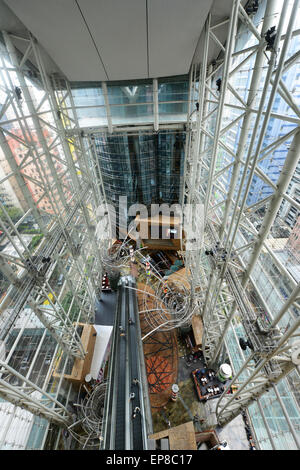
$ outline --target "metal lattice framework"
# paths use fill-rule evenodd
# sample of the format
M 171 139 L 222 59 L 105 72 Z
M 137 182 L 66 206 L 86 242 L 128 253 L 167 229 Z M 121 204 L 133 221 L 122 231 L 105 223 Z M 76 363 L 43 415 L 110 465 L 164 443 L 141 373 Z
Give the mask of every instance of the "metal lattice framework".
M 13 249 L 13 253 L 5 250 L 1 253 L 1 270 L 11 284 L 1 302 L 0 333 L 3 345 L 10 341 L 15 330 L 18 334 L 15 341 L 1 362 L 1 396 L 59 424 L 65 423 L 70 418 L 67 409 L 56 399 L 64 383 L 63 374 L 71 357 L 84 357 L 85 352 L 73 322 L 93 322 L 95 298 L 100 290 L 102 274 L 102 265 L 96 237 L 96 211 L 98 206 L 106 202 L 91 149 L 79 135 L 67 137 L 67 131 L 78 126 L 76 111 L 66 110 L 66 103 L 73 102 L 69 85 L 66 81 L 55 92 L 55 81 L 46 74 L 40 46 L 29 32 L 27 38 L 21 38 L 27 46 L 23 56 L 16 50 L 11 35 L 3 31 L 5 46 L 1 46 L 1 65 L 0 70 L 2 107 L 0 117 L 0 144 L 10 172 L 0 182 L 13 181 L 22 196 L 23 215 L 17 222 L 10 217 L 9 210 L 1 199 L 0 206 L 3 217 L 0 222 L 3 237 Z M 28 220 L 35 222 L 41 242 L 33 250 L 25 242 L 21 226 Z M 36 349 L 29 353 L 22 342 L 22 334 L 34 334 L 32 323 L 40 337 L 40 342 Z M 49 332 L 57 348 L 46 349 L 45 342 Z M 53 379 L 52 374 L 59 362 L 61 371 L 60 379 Z M 10 385 L 12 375 L 18 378 L 18 390 Z M 28 64 L 32 57 L 38 68 L 33 70 Z M 44 349 L 44 362 L 40 363 L 39 352 Z M 57 284 L 58 272 L 64 280 Z M 37 376 L 37 384 L 29 379 Z M 64 361 L 58 360 L 63 351 Z M 38 369 L 43 371 L 42 375 L 38 373 Z
M 191 257 L 188 253 L 185 261 L 195 288 L 205 285 L 205 297 L 202 303 L 204 330 L 203 344 L 205 358 L 208 364 L 215 365 L 218 361 L 233 319 L 237 318 L 252 349 L 240 370 L 236 370 L 233 382 L 238 385 L 238 391 L 232 395 L 226 395 L 227 388 L 217 404 L 218 423 L 224 424 L 232 419 L 297 366 L 294 359 L 299 347 L 296 340 L 299 336 L 299 287 L 270 246 L 275 226 L 280 228 L 281 220 L 277 213 L 285 200 L 299 211 L 299 202 L 289 194 L 289 186 L 298 164 L 300 144 L 299 137 L 300 111 L 293 95 L 284 84 L 283 75 L 299 61 L 299 52 L 289 53 L 299 4 L 297 0 L 292 3 L 290 10 L 287 1 L 281 7 L 274 44 L 268 45 L 266 33 L 276 23 L 276 2 L 271 0 L 264 2 L 263 20 L 258 28 L 237 0 L 233 4 L 231 16 L 226 21 L 229 27 L 225 48 L 218 38 L 218 28 L 225 23 L 212 24 L 210 14 L 207 20 L 202 63 L 192 67 L 190 86 L 190 113 L 188 123 L 189 133 L 187 141 L 185 173 L 182 196 L 182 203 L 204 203 L 205 246 Z M 267 267 L 262 260 L 266 253 L 289 285 L 292 291 L 289 298 L 283 299 L 275 315 L 263 297 L 261 284 Z M 282 168 L 277 180 L 272 179 L 265 173 L 261 163 L 286 142 L 290 142 Z M 270 120 L 292 123 L 292 130 L 281 134 L 266 145 L 264 141 Z M 246 203 L 254 177 L 259 178 L 269 189 L 267 196 L 252 204 Z M 247 88 L 241 92 L 238 83 L 239 72 L 249 62 Z M 221 51 L 218 60 L 208 63 L 209 50 L 212 44 L 219 44 Z M 278 113 L 274 107 L 277 96 L 284 100 L 287 110 L 285 114 Z M 248 39 L 247 47 L 243 48 L 239 33 L 242 27 Z M 249 294 L 254 290 L 262 308 L 254 305 Z M 201 258 L 209 268 L 203 273 Z M 265 325 L 263 316 L 267 313 L 268 320 Z M 237 138 L 232 146 L 232 134 Z M 198 102 L 198 111 L 192 109 Z
M 77 402 L 74 405 L 77 411 L 76 421 L 67 428 L 71 434 L 80 444 L 83 449 L 99 449 L 100 444 L 100 440 L 103 422 L 105 397 L 107 388 L 107 382 L 96 383 L 90 391 L 86 388 L 85 392 L 80 386 Z M 84 397 L 80 400 L 80 394 L 84 393 Z
M 144 249 L 135 249 L 130 243 L 130 237 L 122 241 L 124 242 L 119 242 L 109 247 L 102 245 L 100 252 L 103 265 L 107 272 L 116 273 L 120 273 L 121 269 L 129 267 L 129 262 L 137 256 Z
M 223 394 L 217 405 L 218 423 L 225 424 L 256 400 L 267 423 L 259 401 L 266 390 L 274 389 L 279 403 L 278 384 L 290 371 L 297 370 L 299 327 L 299 288 L 287 264 L 276 254 L 277 232 L 283 229 L 281 210 L 283 204 L 300 211 L 299 199 L 289 188 L 298 165 L 300 144 L 300 113 L 296 93 L 285 84 L 285 74 L 299 64 L 299 50 L 291 52 L 291 45 L 300 32 L 294 28 L 300 1 L 283 2 L 280 13 L 275 0 L 260 2 L 262 20 L 258 26 L 237 0 L 233 0 L 231 16 L 215 24 L 210 13 L 206 22 L 201 64 L 194 63 L 191 70 L 184 176 L 182 184 L 181 202 L 192 206 L 193 225 L 200 233 L 203 222 L 205 226 L 203 245 L 184 254 L 189 290 L 181 284 L 166 290 L 164 280 L 155 278 L 155 291 L 152 297 L 154 309 L 144 308 L 151 331 L 169 330 L 189 322 L 201 305 L 204 327 L 204 353 L 207 363 L 216 365 L 227 349 L 229 360 L 228 333 L 244 335 L 252 347 L 251 351 L 239 351 L 243 360 L 242 366 L 234 368 L 234 382 L 239 388 L 234 395 Z M 123 267 L 118 251 L 108 256 L 111 222 L 109 213 L 97 215 L 97 208 L 107 205 L 99 161 L 92 133 L 100 128 L 81 128 L 70 84 L 64 78 L 47 74 L 41 47 L 31 33 L 22 38 L 3 31 L 0 55 L 0 141 L 6 173 L 0 175 L 0 185 L 9 184 L 18 191 L 23 214 L 16 220 L 4 200 L 0 199 L 2 241 L 9 245 L 0 254 L 1 272 L 10 283 L 2 296 L 0 306 L 0 395 L 6 400 L 60 425 L 71 422 L 67 404 L 73 388 L 64 382 L 64 374 L 72 360 L 85 354 L 74 322 L 93 322 L 95 298 L 100 289 L 104 264 L 114 271 L 128 265 L 128 253 Z M 135 129 L 183 129 L 182 121 L 159 123 L 158 79 L 153 79 L 153 124 L 145 123 Z M 287 150 L 277 179 L 268 175 L 263 165 L 283 145 Z M 101 83 L 108 125 L 101 129 L 110 135 L 121 127 L 113 127 L 107 84 Z M 40 241 L 34 248 L 26 242 L 23 229 L 29 219 L 34 223 Z M 247 203 L 254 179 L 261 181 L 269 189 L 253 203 Z M 265 142 L 272 121 L 282 123 L 282 130 Z M 299 446 L 299 439 L 292 426 L 284 404 L 280 403 L 295 442 Z M 276 22 L 275 43 L 267 43 L 267 33 Z M 219 31 L 224 25 L 228 26 L 226 42 L 219 38 Z M 209 60 L 212 45 L 219 47 L 220 55 Z M 243 90 L 239 83 L 245 70 L 249 80 Z M 279 97 L 286 104 L 285 112 L 275 108 Z M 200 219 L 196 209 L 198 204 L 204 205 L 204 220 Z M 23 54 L 14 46 L 17 39 L 25 45 Z M 277 293 L 272 303 L 265 293 L 269 289 Z M 283 286 L 288 286 L 288 295 L 280 293 Z M 137 132 L 126 125 L 121 131 Z M 275 448 L 270 430 L 266 425 L 270 441 Z M 59 286 L 58 275 L 63 279 Z
M 39 416 L 43 416 L 49 420 L 65 426 L 70 418 L 70 412 L 59 401 L 26 378 L 2 361 L 0 364 L 1 370 L 0 389 L 1 396 L 11 402 Z
M 162 277 L 154 266 L 149 263 L 149 267 L 152 266 L 151 272 L 149 271 L 144 289 L 135 288 L 136 291 L 142 293 L 142 309 L 139 313 L 144 315 L 144 317 L 151 329 L 143 338 L 144 339 L 157 330 L 164 331 L 168 331 L 178 327 L 191 324 L 191 320 L 193 316 L 198 311 L 198 307 L 199 300 L 196 294 L 192 294 L 189 282 L 183 283 L 181 277 L 173 274 L 172 281 Z M 137 252 L 137 256 L 140 257 L 140 252 Z

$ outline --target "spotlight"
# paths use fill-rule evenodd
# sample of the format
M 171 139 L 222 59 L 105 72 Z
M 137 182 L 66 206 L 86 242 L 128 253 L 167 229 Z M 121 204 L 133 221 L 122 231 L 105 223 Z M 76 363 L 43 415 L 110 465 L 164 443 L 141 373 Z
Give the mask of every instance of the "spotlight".
M 245 351 L 247 348 L 248 347 L 252 350 L 254 349 L 252 344 L 250 340 L 245 341 L 244 338 L 239 338 L 239 342 L 241 349 Z

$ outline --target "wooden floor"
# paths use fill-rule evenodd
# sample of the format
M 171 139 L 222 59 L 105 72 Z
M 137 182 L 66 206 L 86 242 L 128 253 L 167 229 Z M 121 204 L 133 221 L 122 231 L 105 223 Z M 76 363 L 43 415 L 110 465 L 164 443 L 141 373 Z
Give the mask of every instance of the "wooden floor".
M 169 444 L 170 450 L 197 450 L 197 447 L 195 433 L 193 422 L 191 421 L 180 425 L 160 432 L 159 432 L 149 436 L 149 439 L 155 439 L 155 440 L 159 439 L 168 438 L 169 440 Z
M 174 331 L 168 331 L 166 332 L 158 330 L 143 341 L 143 345 L 146 369 L 149 388 L 150 402 L 154 412 L 161 408 L 170 400 L 172 384 L 177 382 L 178 368 L 178 360 L 177 339 Z M 149 309 L 153 307 L 153 301 L 150 297 L 138 291 L 138 301 L 139 311 L 145 310 L 145 303 Z M 148 333 L 151 329 L 145 318 L 145 314 L 141 313 L 140 318 L 142 337 Z M 138 282 L 137 289 L 154 293 L 152 289 L 144 284 Z
M 192 319 L 192 326 L 195 342 L 196 346 L 197 346 L 202 349 L 202 345 L 203 329 L 203 322 L 200 316 L 198 315 L 194 315 Z
M 167 283 L 172 283 L 173 281 L 176 285 L 178 283 L 183 285 L 187 290 L 190 290 L 190 283 L 187 277 L 186 270 L 186 268 L 184 267 L 176 271 L 172 274 L 168 276 Z

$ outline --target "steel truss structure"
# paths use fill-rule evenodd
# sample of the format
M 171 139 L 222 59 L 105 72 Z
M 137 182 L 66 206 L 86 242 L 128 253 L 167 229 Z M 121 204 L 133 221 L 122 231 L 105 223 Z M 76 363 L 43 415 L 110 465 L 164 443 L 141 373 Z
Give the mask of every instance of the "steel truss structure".
M 255 401 L 265 424 L 271 445 L 277 448 L 261 404 L 265 391 L 274 391 L 295 443 L 299 448 L 299 437 L 278 391 L 281 379 L 294 370 L 299 372 L 299 287 L 291 273 L 274 248 L 274 229 L 282 230 L 282 220 L 278 214 L 283 203 L 300 211 L 300 204 L 288 188 L 298 164 L 300 148 L 300 112 L 293 93 L 285 84 L 284 74 L 295 67 L 300 58 L 300 51 L 290 54 L 290 45 L 299 32 L 293 27 L 300 1 L 284 2 L 279 17 L 274 44 L 268 44 L 266 34 L 277 21 L 276 0 L 263 0 L 260 5 L 263 20 L 259 27 L 237 0 L 233 0 L 231 16 L 214 25 L 210 13 L 206 22 L 202 62 L 193 64 L 190 75 L 189 106 L 186 128 L 186 153 L 181 202 L 192 207 L 193 226 L 200 234 L 204 223 L 204 246 L 191 249 L 184 254 L 186 271 L 190 281 L 190 293 L 184 287 L 182 309 L 174 310 L 171 297 L 161 310 L 164 285 L 160 279 L 153 300 L 159 314 L 154 316 L 145 305 L 150 333 L 143 338 L 149 342 L 153 330 L 169 330 L 191 321 L 192 314 L 202 313 L 204 328 L 204 355 L 208 365 L 216 365 L 226 352 L 230 361 L 229 334 L 233 335 L 238 343 L 241 335 L 247 340 L 247 349 L 238 348 L 243 363 L 233 367 L 237 392 L 228 396 L 225 391 L 218 402 L 216 411 L 219 424 L 226 424 Z M 41 46 L 29 32 L 27 37 L 17 37 L 3 30 L 0 46 L 0 143 L 7 172 L 0 176 L 0 185 L 11 184 L 21 196 L 22 215 L 16 219 L 0 196 L 1 245 L 10 247 L 0 252 L 1 271 L 10 284 L 2 295 L 0 303 L 0 396 L 10 402 L 59 425 L 72 426 L 72 418 L 68 403 L 73 391 L 63 377 L 73 360 L 85 354 L 75 322 L 94 322 L 95 300 L 100 291 L 103 270 L 119 271 L 130 257 L 108 252 L 112 223 L 109 212 L 96 211 L 107 206 L 100 166 L 93 136 L 100 129 L 109 135 L 120 132 L 137 133 L 141 131 L 184 130 L 182 116 L 169 122 L 160 118 L 159 105 L 171 103 L 159 100 L 159 79 L 152 79 L 154 118 L 136 125 L 113 125 L 111 104 L 107 84 L 101 83 L 108 125 L 92 128 L 80 127 L 79 113 L 70 84 L 64 78 L 47 74 Z M 267 175 L 261 164 L 283 145 L 289 146 L 278 180 Z M 270 305 L 263 294 L 267 284 L 278 290 L 278 280 L 271 276 L 268 263 L 276 268 L 281 283 L 289 286 L 289 297 L 277 294 L 278 303 Z M 269 188 L 269 193 L 250 205 L 247 201 L 254 178 L 259 179 Z M 264 140 L 272 119 L 293 126 L 266 144 Z M 40 242 L 34 246 L 25 242 L 24 227 L 30 221 Z M 250 82 L 244 91 L 239 88 L 239 74 L 248 63 Z M 97 439 L 99 430 L 92 421 L 84 436 L 76 436 L 83 444 L 90 431 Z M 279 114 L 273 106 L 278 97 L 286 103 L 287 112 Z M 218 36 L 223 24 L 229 25 L 225 46 Z M 214 61 L 209 60 L 211 45 L 217 45 L 221 51 Z M 26 45 L 23 55 L 14 45 L 16 40 Z M 204 206 L 204 221 L 199 217 L 198 204 Z M 240 34 L 241 27 L 248 40 L 244 47 Z M 81 420 L 89 419 L 84 408 Z
M 89 390 L 86 386 L 84 386 L 86 390 L 82 390 L 82 387 L 80 387 L 76 404 L 74 405 L 78 411 L 78 419 L 72 424 L 68 426 L 68 430 L 71 434 L 81 445 L 83 450 L 84 448 L 92 449 L 99 449 L 100 444 L 100 440 L 103 422 L 104 405 L 107 383 L 95 383 Z M 81 397 L 83 391 L 85 397 Z
M 228 386 L 218 401 L 217 416 L 219 424 L 223 425 L 231 420 L 296 367 L 299 354 L 300 313 L 299 308 L 299 287 L 271 247 L 269 241 L 273 239 L 272 230 L 281 223 L 277 213 L 284 200 L 299 210 L 299 202 L 289 194 L 288 188 L 297 166 L 300 153 L 300 112 L 292 94 L 285 85 L 283 75 L 299 61 L 299 53 L 289 54 L 299 2 L 294 1 L 290 10 L 286 1 L 282 5 L 274 44 L 269 48 L 265 34 L 276 22 L 276 1 L 262 2 L 265 9 L 262 15 L 263 19 L 259 29 L 248 15 L 238 0 L 234 0 L 231 15 L 228 21 L 228 34 L 225 48 L 218 38 L 218 29 L 224 22 L 213 25 L 209 14 L 206 24 L 202 64 L 195 64 L 191 70 L 190 89 L 190 104 L 184 181 L 182 189 L 182 203 L 204 204 L 204 247 L 195 253 L 186 253 L 186 265 L 191 273 L 191 281 L 196 289 L 204 290 L 202 313 L 204 326 L 203 351 L 208 365 L 216 365 L 226 342 L 226 335 L 232 327 L 232 319 L 238 319 L 238 323 L 251 348 L 251 353 L 245 356 L 244 364 L 235 373 L 232 383 L 237 385 L 238 391 L 232 395 L 226 394 Z M 261 293 L 259 277 L 254 272 L 264 272 L 263 260 L 266 252 L 280 273 L 281 277 L 289 283 L 291 294 L 286 300 L 282 299 L 276 312 L 270 310 Z M 259 164 L 287 140 L 291 141 L 278 181 L 272 181 Z M 271 119 L 294 124 L 292 130 L 280 136 L 267 145 L 262 145 Z M 254 175 L 270 187 L 270 194 L 250 206 L 247 201 Z M 250 83 L 244 93 L 239 92 L 238 81 L 239 71 L 249 62 Z M 219 58 L 210 64 L 208 59 L 211 44 L 217 44 L 222 48 Z M 287 104 L 287 111 L 285 115 L 274 112 L 274 101 L 278 96 Z M 241 47 L 240 33 L 241 29 L 251 39 L 245 48 Z M 250 295 L 254 290 L 261 306 L 254 305 Z M 231 145 L 230 132 L 238 136 L 235 146 Z M 268 321 L 264 322 L 262 311 L 267 314 Z M 210 266 L 205 271 L 202 266 Z
M 144 310 L 139 312 L 145 314 L 145 318 L 152 330 L 146 335 L 151 335 L 151 333 L 159 329 L 161 331 L 168 331 L 191 323 L 191 319 L 197 307 L 193 301 L 190 291 L 178 281 L 175 280 L 172 285 L 168 284 L 157 276 L 155 276 L 158 280 L 154 286 L 151 282 L 147 282 L 146 287 L 143 291 L 136 288 L 137 292 L 143 292 L 143 304 Z M 148 301 L 150 303 L 151 309 L 148 305 Z M 150 293 L 148 290 L 150 288 Z
M 78 126 L 76 112 L 66 111 L 66 103 L 72 102 L 72 95 L 67 81 L 56 92 L 52 79 L 46 73 L 39 44 L 29 33 L 27 38 L 18 38 L 27 44 L 23 57 L 16 51 L 11 35 L 3 30 L 2 34 L 6 47 L 2 46 L 0 71 L 2 107 L 0 115 L 0 133 L 1 147 L 10 170 L 0 183 L 13 179 L 23 197 L 23 216 L 16 221 L 11 219 L 8 208 L 0 200 L 2 241 L 9 243 L 14 250 L 13 254 L 4 250 L 1 254 L 1 270 L 11 283 L 1 301 L 0 334 L 4 352 L 1 362 L 1 396 L 7 400 L 59 424 L 67 423 L 70 418 L 70 411 L 57 398 L 61 393 L 70 394 L 72 388 L 64 383 L 63 374 L 69 361 L 78 357 L 84 358 L 85 352 L 74 322 L 94 323 L 95 298 L 101 289 L 102 269 L 97 231 L 95 214 L 98 206 L 106 202 L 91 149 L 84 144 L 81 135 L 67 137 L 67 131 Z M 22 337 L 33 322 L 42 333 L 36 349 L 32 351 L 30 360 L 20 356 Z M 23 223 L 29 220 L 34 223 L 41 240 L 36 248 L 32 249 L 25 243 L 21 228 Z M 45 348 L 45 340 L 50 334 L 56 347 L 45 352 L 45 360 L 39 364 L 39 352 Z M 6 344 L 15 330 L 18 334 L 9 351 L 5 352 Z M 38 367 L 44 370 L 43 379 L 30 380 L 36 373 Z M 51 376 L 59 361 L 60 379 Z M 39 69 L 33 70 L 28 61 L 33 58 Z M 59 273 L 64 280 L 57 284 Z M 21 366 L 28 362 L 26 372 Z M 23 153 L 18 156 L 14 148 Z M 63 353 L 64 360 L 57 361 Z

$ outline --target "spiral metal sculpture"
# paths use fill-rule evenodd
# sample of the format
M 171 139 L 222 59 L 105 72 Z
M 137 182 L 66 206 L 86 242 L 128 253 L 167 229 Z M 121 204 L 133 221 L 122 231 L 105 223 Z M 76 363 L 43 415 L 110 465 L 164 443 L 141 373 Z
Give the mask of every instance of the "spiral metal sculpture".
M 129 287 L 142 294 L 142 308 L 139 312 L 144 314 L 145 319 L 152 330 L 168 331 L 179 327 L 191 324 L 192 318 L 198 308 L 198 296 L 192 293 L 189 281 L 185 279 L 184 282 L 180 275 L 173 274 L 172 281 L 163 278 L 155 267 L 151 266 L 151 270 L 147 271 L 147 280 L 144 289 Z
M 81 445 L 83 449 L 88 448 L 99 448 L 100 444 L 102 426 L 103 424 L 104 404 L 107 386 L 107 382 L 103 382 L 94 386 L 90 392 L 87 388 L 85 396 L 81 399 L 82 387 L 79 390 L 77 402 L 74 406 L 76 407 L 77 413 L 76 421 L 68 427 L 68 430 L 74 439 Z

